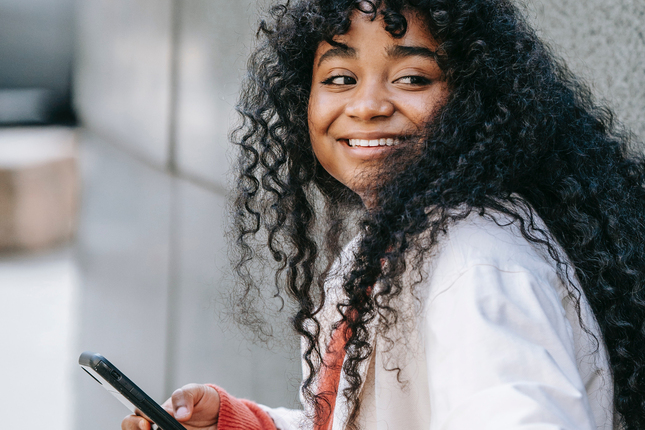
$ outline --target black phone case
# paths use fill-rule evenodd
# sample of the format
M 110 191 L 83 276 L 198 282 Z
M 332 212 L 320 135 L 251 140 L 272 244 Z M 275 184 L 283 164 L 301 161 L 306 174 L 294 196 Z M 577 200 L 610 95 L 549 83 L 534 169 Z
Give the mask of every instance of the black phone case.
M 107 382 L 135 407 L 139 410 L 162 430 L 187 430 L 182 425 L 169 414 L 158 404 L 104 357 L 102 355 L 90 352 L 83 352 L 79 358 L 78 362 L 87 373 L 100 384 L 105 385 L 88 371 L 86 367 L 91 369 Z

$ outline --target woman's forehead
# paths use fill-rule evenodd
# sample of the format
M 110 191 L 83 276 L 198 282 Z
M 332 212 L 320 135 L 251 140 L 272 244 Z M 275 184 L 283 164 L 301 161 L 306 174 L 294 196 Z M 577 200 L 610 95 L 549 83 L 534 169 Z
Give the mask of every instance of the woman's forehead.
M 315 61 L 319 61 L 322 56 L 328 51 L 340 47 L 340 51 L 349 57 L 354 56 L 361 49 L 361 45 L 365 46 L 371 51 L 372 46 L 376 47 L 377 42 L 386 43 L 388 51 L 395 53 L 397 46 L 404 46 L 423 47 L 430 51 L 434 51 L 438 44 L 419 15 L 406 11 L 401 13 L 406 18 L 407 27 L 405 33 L 399 37 L 395 37 L 386 30 L 386 25 L 382 16 L 363 12 L 356 9 L 352 14 L 350 27 L 346 33 L 335 36 L 331 39 L 339 45 L 335 47 L 326 41 L 322 41 L 319 45 L 316 52 Z

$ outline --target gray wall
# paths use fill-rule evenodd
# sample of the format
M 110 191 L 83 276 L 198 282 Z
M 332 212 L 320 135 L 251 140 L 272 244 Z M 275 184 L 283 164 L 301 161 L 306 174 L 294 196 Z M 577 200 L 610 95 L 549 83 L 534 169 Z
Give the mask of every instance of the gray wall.
M 529 5 L 529 13 L 544 39 L 565 59 L 572 70 L 590 83 L 598 98 L 604 101 L 615 110 L 618 119 L 634 131 L 642 142 L 645 138 L 645 1 L 641 0 L 530 0 Z
M 211 382 L 221 385 L 234 395 L 250 398 L 269 405 L 297 406 L 297 388 L 299 381 L 298 340 L 294 338 L 269 350 L 246 341 L 237 326 L 222 318 L 226 305 L 225 294 L 230 284 L 224 236 L 227 170 L 227 134 L 245 59 L 250 45 L 256 8 L 253 1 L 85 0 L 77 2 L 78 35 L 75 70 L 76 104 L 83 127 L 81 160 L 84 185 L 77 250 L 82 275 L 78 350 L 96 350 L 110 359 L 159 402 L 165 400 L 174 389 L 190 382 Z M 75 428 L 116 429 L 127 410 L 87 376 L 78 371 Z
M 245 396 L 270 405 L 295 405 L 299 370 L 296 338 L 269 352 L 244 340 L 234 326 L 218 318 L 225 305 L 221 295 L 229 286 L 224 232 L 228 161 L 227 134 L 245 59 L 252 41 L 256 11 L 255 0 L 85 0 L 77 1 L 76 104 L 84 129 L 81 160 L 85 182 L 77 249 L 82 271 L 81 315 L 78 350 L 98 350 L 117 364 L 157 400 L 164 400 L 174 388 L 189 382 L 216 382 L 237 396 Z M 536 0 L 529 4 L 529 13 L 543 33 L 569 61 L 574 70 L 589 78 L 598 92 L 641 137 L 645 136 L 645 80 L 643 28 L 645 1 L 605 0 Z M 77 378 L 76 429 L 116 429 L 126 410 L 80 371 Z

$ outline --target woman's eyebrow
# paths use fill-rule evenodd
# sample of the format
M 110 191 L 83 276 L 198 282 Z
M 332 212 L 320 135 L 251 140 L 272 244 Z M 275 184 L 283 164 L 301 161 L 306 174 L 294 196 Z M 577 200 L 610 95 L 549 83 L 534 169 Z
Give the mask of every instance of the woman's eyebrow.
M 320 67 L 321 63 L 326 60 L 333 58 L 345 58 L 356 59 L 357 55 L 356 50 L 344 44 L 337 43 L 337 46 L 325 52 L 320 58 L 318 62 L 318 67 Z
M 395 45 L 388 48 L 386 52 L 388 56 L 392 58 L 397 59 L 414 56 L 419 56 L 431 59 L 436 61 L 437 57 L 436 52 L 429 49 L 425 47 L 419 46 L 415 46 Z

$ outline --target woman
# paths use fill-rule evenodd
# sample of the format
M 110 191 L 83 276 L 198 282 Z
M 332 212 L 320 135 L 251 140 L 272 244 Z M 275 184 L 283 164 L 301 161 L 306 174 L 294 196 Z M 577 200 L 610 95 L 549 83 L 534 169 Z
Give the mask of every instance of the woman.
M 164 406 L 189 428 L 395 428 L 455 429 L 500 428 L 642 429 L 645 425 L 645 190 L 645 161 L 630 151 L 630 137 L 615 126 L 610 111 L 595 104 L 588 89 L 552 55 L 510 2 L 503 0 L 354 1 L 302 0 L 273 7 L 271 20 L 260 25 L 261 42 L 252 56 L 239 108 L 244 121 L 232 139 L 240 146 L 238 192 L 235 209 L 239 261 L 236 269 L 244 287 L 237 316 L 261 333 L 263 320 L 254 307 L 261 295 L 250 269 L 262 237 L 276 263 L 276 293 L 286 292 L 298 304 L 292 327 L 303 337 L 303 412 L 270 409 L 234 399 L 216 386 L 193 385 L 177 390 Z M 147 421 L 131 415 L 122 428 L 147 428 Z

